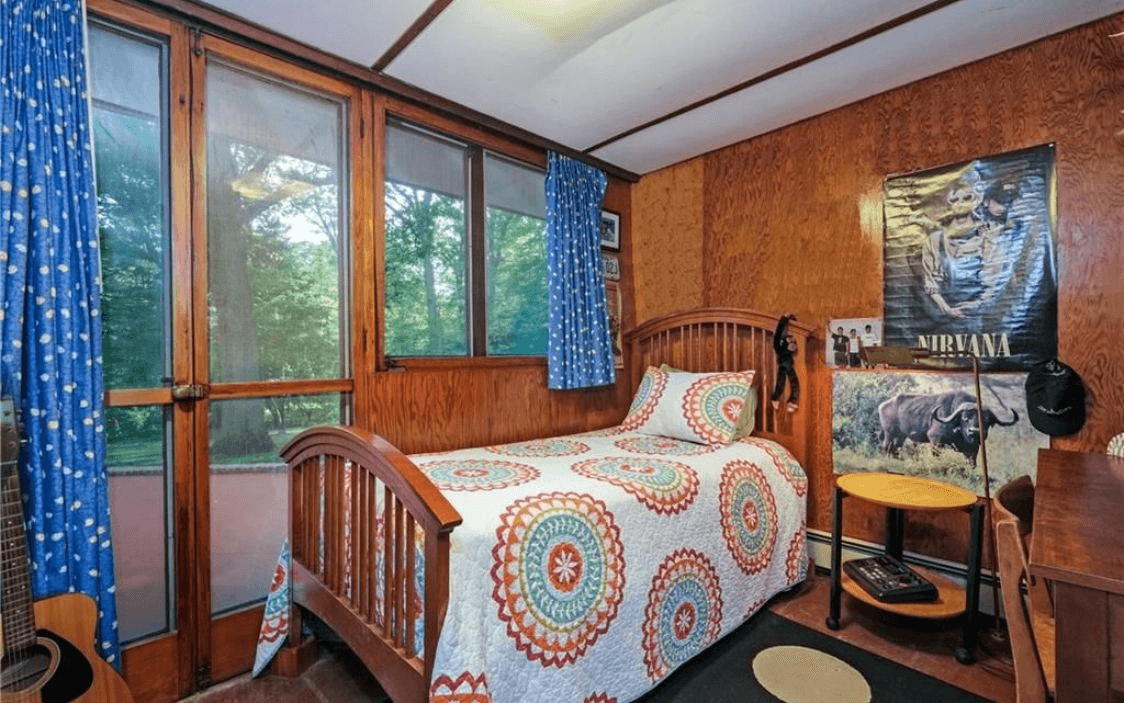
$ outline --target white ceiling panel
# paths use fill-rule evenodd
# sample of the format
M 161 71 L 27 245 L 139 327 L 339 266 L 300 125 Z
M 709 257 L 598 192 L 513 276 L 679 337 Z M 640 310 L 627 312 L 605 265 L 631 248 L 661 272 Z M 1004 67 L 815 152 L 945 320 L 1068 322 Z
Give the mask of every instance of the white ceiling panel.
M 624 138 L 593 152 L 594 156 L 637 173 L 645 173 L 697 156 L 885 91 L 1124 9 L 1124 0 L 1071 0 L 1061 3 L 1039 0 L 1010 3 L 1006 0 L 964 0 L 784 74 Z
M 209 4 L 293 39 L 365 66 L 371 66 L 414 22 L 428 7 L 433 0 L 320 0 L 312 2 L 304 0 L 209 0 Z
M 320 0 L 311 6 L 304 0 L 211 0 L 216 7 L 344 59 L 370 67 L 432 6 L 441 11 L 387 67 L 384 74 L 579 152 L 647 124 L 652 124 L 593 152 L 595 157 L 633 172 L 643 174 L 1036 39 L 1124 10 L 1124 0 L 957 0 L 908 22 L 895 21 L 930 4 L 932 0 L 589 0 L 453 0 L 443 8 L 430 0 Z M 887 23 L 894 25 L 882 33 L 670 119 L 666 116 Z
M 388 74 L 508 122 L 576 148 L 584 148 L 652 119 L 741 83 L 748 78 L 786 64 L 924 5 L 926 0 L 807 0 L 796 13 L 790 4 L 766 0 L 632 0 L 614 5 L 626 10 L 561 35 L 542 22 L 507 9 L 520 0 L 457 0 L 385 70 Z M 537 3 L 544 6 L 565 7 L 566 3 Z

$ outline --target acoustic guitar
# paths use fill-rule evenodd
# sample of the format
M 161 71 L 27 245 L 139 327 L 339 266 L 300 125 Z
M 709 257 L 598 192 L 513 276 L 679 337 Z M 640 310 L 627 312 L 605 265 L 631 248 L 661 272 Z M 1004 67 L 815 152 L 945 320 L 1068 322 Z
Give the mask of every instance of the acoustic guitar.
M 132 703 L 133 699 L 123 679 L 113 668 L 95 653 L 94 646 L 97 609 L 94 600 L 84 594 L 69 593 L 37 601 L 32 601 L 28 554 L 17 463 L 19 440 L 13 404 L 7 397 L 0 400 L 2 427 L 0 434 L 0 652 L 0 700 L 4 703 Z

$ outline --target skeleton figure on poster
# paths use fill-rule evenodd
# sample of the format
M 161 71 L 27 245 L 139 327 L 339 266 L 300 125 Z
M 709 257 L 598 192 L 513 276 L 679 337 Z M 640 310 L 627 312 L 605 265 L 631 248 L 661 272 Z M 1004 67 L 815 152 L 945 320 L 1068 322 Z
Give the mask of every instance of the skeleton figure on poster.
M 973 319 L 979 321 L 986 317 L 992 303 L 1009 282 L 1014 262 L 1014 252 L 1021 239 L 1019 222 L 1008 220 L 1011 206 L 1019 195 L 1018 183 L 1002 182 L 987 183 L 981 180 L 977 170 L 971 169 L 951 185 L 946 194 L 947 209 L 937 222 L 928 221 L 929 231 L 922 258 L 924 291 L 946 316 L 963 320 Z

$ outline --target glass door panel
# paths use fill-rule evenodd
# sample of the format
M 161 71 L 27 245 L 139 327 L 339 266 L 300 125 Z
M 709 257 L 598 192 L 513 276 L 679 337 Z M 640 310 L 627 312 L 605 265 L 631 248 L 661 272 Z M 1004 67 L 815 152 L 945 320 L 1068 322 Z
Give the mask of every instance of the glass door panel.
M 110 437 L 107 455 L 108 464 L 118 608 L 119 636 L 123 643 L 170 630 L 174 628 L 174 613 L 170 606 L 174 574 L 169 567 L 169 556 L 173 551 L 171 525 L 169 521 L 171 493 L 168 489 L 169 462 L 165 439 L 167 423 L 160 407 L 107 408 L 106 423 Z
M 319 424 L 339 424 L 342 419 L 340 394 L 272 397 L 264 399 L 212 401 L 212 421 L 233 410 L 261 413 L 273 448 L 267 452 L 257 452 L 251 440 L 241 450 L 232 447 L 220 453 L 211 447 L 211 508 L 212 610 L 217 613 L 263 599 L 269 590 L 281 545 L 288 536 L 288 476 L 285 465 L 279 458 L 280 449 L 304 429 Z
M 210 59 L 206 78 L 208 321 L 212 401 L 209 423 L 210 485 L 211 611 L 218 614 L 265 598 L 288 523 L 287 476 L 277 454 L 287 439 L 310 424 L 339 423 L 344 416 L 339 393 L 293 396 L 263 382 L 340 379 L 348 368 L 342 269 L 347 231 L 345 213 L 347 168 L 345 143 L 346 103 L 304 90 Z M 237 384 L 236 398 L 220 398 L 227 384 Z
M 207 199 L 209 312 L 211 337 L 211 383 L 341 377 L 343 368 L 340 315 L 340 245 L 343 197 L 342 183 L 344 106 L 340 101 L 309 94 L 211 61 L 207 79 Z
M 106 408 L 107 452 L 120 636 L 123 643 L 173 629 L 174 535 L 170 518 L 172 493 L 168 406 L 150 403 L 171 373 L 169 181 L 168 177 L 167 46 L 164 41 L 91 22 L 89 33 L 92 109 L 97 177 L 98 219 L 102 266 L 103 357 L 106 389 L 123 406 Z
M 164 46 L 137 37 L 122 35 L 95 25 L 90 28 L 91 76 L 93 88 L 93 120 L 97 173 L 98 211 L 103 271 L 103 336 L 106 388 L 158 387 L 168 374 L 166 273 L 168 266 L 168 223 L 166 163 L 167 119 L 164 109 Z

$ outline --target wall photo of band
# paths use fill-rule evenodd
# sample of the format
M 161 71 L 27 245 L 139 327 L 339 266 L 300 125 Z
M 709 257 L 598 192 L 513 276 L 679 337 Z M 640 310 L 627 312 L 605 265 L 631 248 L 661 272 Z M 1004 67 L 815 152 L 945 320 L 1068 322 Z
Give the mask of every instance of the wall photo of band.
M 833 319 L 827 325 L 826 366 L 844 368 L 860 368 L 864 366 L 861 353 L 863 348 L 882 345 L 883 329 L 882 319 L 877 317 Z

